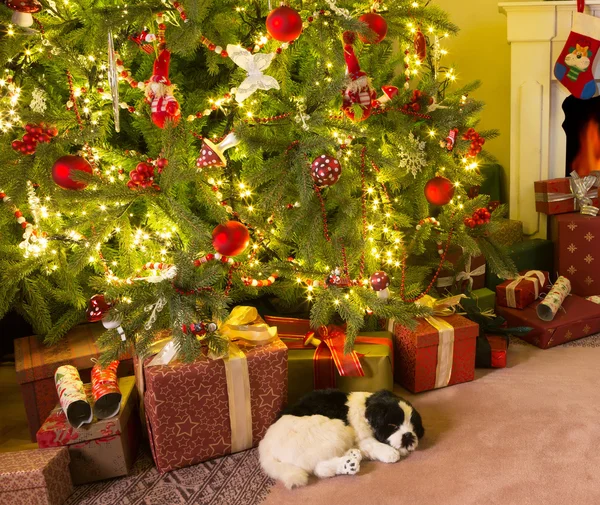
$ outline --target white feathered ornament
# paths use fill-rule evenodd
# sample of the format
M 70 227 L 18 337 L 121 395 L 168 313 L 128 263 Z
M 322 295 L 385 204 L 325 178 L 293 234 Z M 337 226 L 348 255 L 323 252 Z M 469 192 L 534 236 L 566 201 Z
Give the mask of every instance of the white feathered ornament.
M 264 74 L 263 71 L 269 67 L 276 53 L 271 53 L 265 54 L 261 53 L 253 54 L 241 47 L 231 44 L 227 46 L 227 53 L 234 63 L 246 71 L 247 75 L 246 79 L 238 86 L 235 94 L 237 103 L 241 103 L 258 90 L 280 89 L 279 84 L 275 78 Z

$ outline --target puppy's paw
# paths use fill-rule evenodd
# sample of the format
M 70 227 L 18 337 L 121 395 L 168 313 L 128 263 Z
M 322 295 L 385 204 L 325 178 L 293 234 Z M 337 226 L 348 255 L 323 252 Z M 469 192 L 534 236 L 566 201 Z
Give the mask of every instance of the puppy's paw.
M 373 452 L 375 459 L 381 462 L 388 463 L 394 463 L 400 460 L 400 452 L 396 449 L 388 445 L 380 444 Z
M 360 463 L 362 459 L 362 453 L 357 449 L 351 449 L 342 457 L 342 461 L 339 466 L 337 470 L 337 475 L 354 475 L 359 472 L 360 468 Z

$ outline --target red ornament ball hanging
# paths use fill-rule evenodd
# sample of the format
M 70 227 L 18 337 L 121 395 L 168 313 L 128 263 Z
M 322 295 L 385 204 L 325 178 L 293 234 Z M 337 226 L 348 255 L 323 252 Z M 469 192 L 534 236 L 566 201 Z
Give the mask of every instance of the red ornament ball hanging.
M 248 245 L 250 239 L 248 229 L 242 223 L 235 221 L 230 221 L 219 225 L 213 230 L 212 237 L 212 244 L 216 251 L 222 255 L 230 257 L 238 255 L 244 251 Z
M 302 33 L 302 19 L 296 10 L 287 6 L 282 6 L 272 10 L 267 17 L 266 22 L 266 27 L 269 35 L 276 40 L 283 42 L 289 42 L 294 40 Z
M 427 49 L 426 40 L 424 35 L 419 28 L 415 34 L 414 41 L 414 46 L 415 52 L 421 62 L 425 60 L 427 53 Z
M 96 322 L 101 321 L 108 312 L 113 304 L 106 302 L 105 298 L 103 294 L 99 294 L 92 296 L 89 302 L 88 308 L 86 312 L 87 320 L 90 322 Z
M 361 41 L 366 44 L 371 43 L 380 43 L 387 36 L 387 23 L 381 15 L 372 12 L 364 14 L 359 17 L 359 21 L 364 23 L 375 33 L 370 33 L 366 36 L 361 34 L 358 35 Z
M 311 175 L 316 184 L 321 187 L 324 186 L 331 186 L 337 182 L 342 172 L 341 166 L 338 160 L 332 156 L 322 154 L 322 155 L 314 159 L 311 165 Z
M 437 176 L 430 180 L 429 180 L 425 186 L 424 192 L 427 200 L 430 204 L 440 206 L 445 205 L 451 201 L 454 195 L 454 186 L 450 180 L 441 176 Z
M 370 278 L 370 282 L 371 286 L 374 291 L 381 291 L 389 287 L 390 283 L 390 279 L 386 272 L 382 271 L 378 271 L 373 273 Z
M 73 155 L 67 155 L 58 159 L 53 166 L 52 171 L 52 177 L 55 183 L 63 189 L 76 190 L 84 189 L 88 184 L 85 182 L 73 180 L 72 176 L 74 172 L 79 171 L 85 172 L 91 174 L 93 173 L 91 165 L 82 157 Z

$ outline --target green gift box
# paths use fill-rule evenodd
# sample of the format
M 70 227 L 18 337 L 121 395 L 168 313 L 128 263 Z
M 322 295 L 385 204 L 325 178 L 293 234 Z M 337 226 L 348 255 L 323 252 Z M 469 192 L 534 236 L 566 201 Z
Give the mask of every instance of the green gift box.
M 554 271 L 554 245 L 552 241 L 541 239 L 534 239 L 521 242 L 507 248 L 507 251 L 514 262 L 518 271 L 531 270 L 538 270 L 552 272 Z M 487 272 L 486 277 L 486 287 L 491 290 L 495 290 L 497 285 L 503 282 L 497 275 Z
M 337 358 L 332 355 L 329 347 L 337 347 L 344 359 L 351 360 L 351 355 L 343 355 L 343 335 L 338 334 L 340 340 L 335 344 L 326 345 L 321 335 L 310 330 L 310 320 L 273 316 L 264 316 L 266 323 L 277 327 L 279 336 L 288 347 L 288 404 L 292 404 L 306 394 L 316 389 L 334 387 L 346 392 L 357 391 L 375 392 L 382 389 L 393 390 L 393 335 L 387 331 L 360 332 L 355 341 L 354 351 L 364 375 L 342 375 L 335 363 Z
M 523 241 L 524 236 L 523 231 L 523 223 L 519 221 L 507 219 L 497 219 L 495 231 L 492 234 L 492 238 L 498 245 L 507 246 L 512 246 Z
M 495 302 L 496 296 L 495 292 L 487 288 L 480 288 L 482 289 L 473 290 L 470 295 L 471 298 L 475 300 L 479 309 L 483 312 L 487 310 L 494 310 L 495 306 Z

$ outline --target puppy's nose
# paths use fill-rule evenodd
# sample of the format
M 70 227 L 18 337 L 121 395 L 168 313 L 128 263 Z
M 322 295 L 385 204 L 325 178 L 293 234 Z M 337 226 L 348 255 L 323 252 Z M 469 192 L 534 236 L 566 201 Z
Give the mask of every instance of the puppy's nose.
M 409 432 L 410 433 L 407 433 L 403 434 L 401 444 L 403 448 L 406 448 L 412 446 L 415 442 L 415 436 L 414 434 Z

